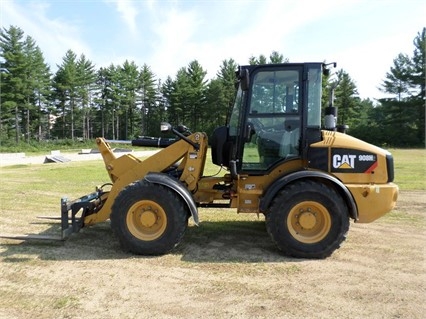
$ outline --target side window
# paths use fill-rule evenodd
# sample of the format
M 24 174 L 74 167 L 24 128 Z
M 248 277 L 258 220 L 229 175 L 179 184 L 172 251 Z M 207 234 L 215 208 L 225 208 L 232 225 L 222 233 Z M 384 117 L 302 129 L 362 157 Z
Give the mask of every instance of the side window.
M 296 70 L 280 70 L 278 71 L 261 71 L 254 75 L 252 90 L 250 100 L 250 108 L 248 116 L 248 122 L 251 127 L 252 136 L 250 142 L 244 144 L 242 170 L 265 170 L 278 161 L 299 155 L 300 121 L 300 71 Z
M 308 108 L 307 125 L 310 127 L 316 127 L 320 128 L 321 124 L 321 103 L 322 81 L 322 69 L 319 67 L 311 67 L 308 71 L 308 99 L 307 104 Z
M 240 126 L 242 113 L 241 111 L 243 103 L 243 99 L 244 97 L 243 92 L 240 88 L 237 92 L 234 104 L 230 118 L 229 127 L 229 134 L 234 137 L 238 135 L 240 130 Z

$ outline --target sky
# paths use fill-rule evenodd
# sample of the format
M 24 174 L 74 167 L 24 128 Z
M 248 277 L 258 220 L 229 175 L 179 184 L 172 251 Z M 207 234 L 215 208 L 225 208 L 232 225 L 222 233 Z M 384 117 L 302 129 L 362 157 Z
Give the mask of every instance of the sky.
M 99 68 L 112 64 L 121 65 L 125 60 L 134 61 L 138 66 L 148 65 L 157 78 L 163 81 L 170 75 L 173 79 L 179 69 L 196 59 L 207 72 L 207 78 L 214 78 L 223 61 L 232 58 L 239 65 L 247 64 L 251 56 L 257 57 L 262 54 L 268 57 L 273 51 L 277 51 L 291 62 L 337 62 L 337 70 L 342 69 L 347 72 L 355 83 L 361 98 L 377 99 L 385 95 L 378 89 L 399 53 L 412 55 L 414 49 L 413 40 L 426 24 L 426 1 L 422 0 L 264 0 L 109 0 L 48 0 L 42 1 L 20 0 L 0 0 L 0 25 L 7 30 L 11 25 L 19 27 L 36 41 L 52 71 L 56 71 L 69 48 L 79 56 L 83 54 Z

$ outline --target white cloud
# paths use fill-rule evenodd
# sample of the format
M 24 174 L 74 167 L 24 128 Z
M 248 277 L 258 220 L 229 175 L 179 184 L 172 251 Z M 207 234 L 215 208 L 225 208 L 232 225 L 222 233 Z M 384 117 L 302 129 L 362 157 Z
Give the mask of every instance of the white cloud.
M 139 65 L 146 63 L 158 77 L 164 81 L 168 75 L 174 77 L 179 68 L 187 66 L 190 61 L 197 59 L 211 78 L 216 74 L 223 60 L 232 58 L 239 64 L 247 64 L 250 56 L 269 55 L 273 50 L 281 53 L 292 62 L 319 61 L 338 62 L 338 67 L 346 70 L 356 82 L 362 97 L 377 96 L 377 87 L 392 64 L 392 59 L 400 52 L 412 53 L 412 35 L 410 30 L 420 31 L 425 19 L 418 8 L 426 8 L 413 0 L 405 4 L 383 6 L 370 1 L 339 0 L 317 1 L 310 0 L 302 1 L 274 0 L 252 1 L 241 0 L 219 1 L 105 0 L 66 2 L 47 0 L 31 2 L 27 1 L 1 0 L 1 26 L 16 25 L 33 38 L 44 54 L 47 62 L 54 68 L 56 64 L 60 64 L 66 50 L 70 49 L 79 54 L 83 53 L 99 67 L 111 64 L 122 64 L 125 60 L 134 61 Z M 405 22 L 396 26 L 389 22 L 401 18 Z M 392 5 L 398 1 L 389 1 Z
M 181 67 L 186 66 L 191 60 L 195 59 L 198 55 L 197 49 L 198 45 L 193 42 L 193 35 L 199 24 L 199 19 L 194 11 L 178 11 L 174 8 L 164 12 L 157 12 L 153 22 L 155 38 L 152 44 L 153 51 L 150 60 L 147 64 L 155 66 L 153 70 L 158 76 L 164 80 L 169 75 L 173 77 L 175 72 Z
M 90 57 L 91 51 L 90 47 L 83 42 L 80 37 L 81 31 L 76 24 L 72 25 L 58 18 L 50 19 L 48 15 L 49 4 L 43 2 L 31 3 L 24 7 L 14 1 L 7 1 L 2 3 L 2 26 L 8 29 L 11 24 L 20 28 L 25 32 L 25 36 L 31 36 L 42 51 L 47 62 L 51 67 L 53 72 L 56 65 L 61 63 L 63 57 L 69 48 L 78 55 L 83 53 Z
M 257 55 L 279 49 L 276 44 L 282 41 L 284 35 L 291 31 L 290 27 L 297 18 L 292 19 L 292 21 L 284 22 L 285 18 L 282 1 L 265 1 L 259 2 L 234 1 L 215 3 L 215 12 L 210 11 L 207 3 L 199 3 L 199 7 L 192 6 L 180 7 L 176 5 L 168 9 L 156 5 L 151 6 L 151 13 L 154 17 L 153 25 L 157 40 L 153 46 L 154 52 L 149 62 L 158 76 L 164 79 L 166 75 L 174 76 L 176 71 L 181 67 L 186 66 L 192 59 L 197 59 L 203 67 L 209 71 L 209 77 L 213 77 L 224 59 L 233 58 L 239 63 L 245 64 L 251 55 Z M 221 30 L 220 37 L 216 34 Z
M 414 49 L 413 40 L 416 35 L 424 25 L 424 16 L 421 14 L 412 14 L 412 9 L 402 10 L 398 11 L 399 7 L 392 8 L 388 8 L 386 18 L 389 21 L 381 21 L 374 24 L 376 17 L 374 13 L 383 8 L 376 4 L 376 10 L 366 11 L 370 16 L 364 19 L 363 23 L 358 25 L 354 23 L 350 30 L 353 33 L 348 35 L 348 39 L 353 41 L 341 41 L 344 39 L 336 38 L 334 47 L 327 50 L 329 61 L 338 61 L 338 68 L 342 68 L 347 71 L 356 84 L 361 98 L 365 98 L 369 97 L 378 99 L 387 96 L 379 89 L 384 79 L 386 74 L 393 65 L 393 61 L 399 53 L 404 53 L 411 56 Z M 399 17 L 406 20 L 403 25 L 394 23 L 395 19 Z M 358 7 L 358 12 L 362 9 Z M 416 10 L 420 13 L 422 10 Z M 422 8 L 426 8 L 425 4 Z
M 117 10 L 120 14 L 125 23 L 129 29 L 133 34 L 136 34 L 137 30 L 136 19 L 138 15 L 138 10 L 134 4 L 134 2 L 127 0 L 113 0 Z
M 410 36 L 403 32 L 400 32 L 378 39 L 360 44 L 356 44 L 352 47 L 336 52 L 334 56 L 338 63 L 338 69 L 343 68 L 351 77 L 354 80 L 361 98 L 365 98 L 369 97 L 380 98 L 386 96 L 378 88 L 384 80 L 386 74 L 393 65 L 393 61 L 399 53 L 405 53 L 411 56 L 413 48 L 412 41 L 415 35 Z
M 250 56 L 267 55 L 274 51 L 286 54 L 286 38 L 293 32 L 302 26 L 328 16 L 332 12 L 337 12 L 351 6 L 353 2 L 332 1 L 319 4 L 315 1 L 302 2 L 282 1 L 271 0 L 258 2 L 244 1 L 220 3 L 216 3 L 216 12 L 207 11 L 205 7 L 196 11 L 193 7 L 188 9 L 176 7 L 164 13 L 160 7 L 155 9 L 156 21 L 152 24 L 156 26 L 155 32 L 158 38 L 154 48 L 155 52 L 149 63 L 160 78 L 164 80 L 167 75 L 174 76 L 178 68 L 185 66 L 193 59 L 197 59 L 208 72 L 208 77 L 214 77 L 224 59 L 232 58 L 239 64 L 247 64 Z M 215 33 L 220 30 L 220 37 Z M 218 6 L 223 10 L 218 10 Z M 302 47 L 305 43 L 300 43 Z

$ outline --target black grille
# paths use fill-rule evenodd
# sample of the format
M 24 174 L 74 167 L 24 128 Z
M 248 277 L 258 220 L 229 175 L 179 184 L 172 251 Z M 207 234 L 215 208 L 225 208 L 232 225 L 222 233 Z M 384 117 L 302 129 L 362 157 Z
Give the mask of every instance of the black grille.
M 387 172 L 388 176 L 388 182 L 393 182 L 394 178 L 394 163 L 393 156 L 390 154 L 386 155 Z

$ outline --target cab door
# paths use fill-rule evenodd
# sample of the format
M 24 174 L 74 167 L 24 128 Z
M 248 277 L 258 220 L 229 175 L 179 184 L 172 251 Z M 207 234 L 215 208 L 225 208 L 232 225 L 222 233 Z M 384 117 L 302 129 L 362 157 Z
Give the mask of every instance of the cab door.
M 242 150 L 241 171 L 264 171 L 269 169 L 277 163 L 300 156 L 300 142 L 302 123 L 302 83 L 303 65 L 282 65 L 274 67 L 269 66 L 257 67 L 251 70 L 251 81 L 247 99 L 246 118 L 246 130 L 249 135 L 242 144 Z

